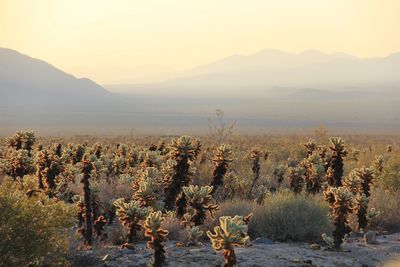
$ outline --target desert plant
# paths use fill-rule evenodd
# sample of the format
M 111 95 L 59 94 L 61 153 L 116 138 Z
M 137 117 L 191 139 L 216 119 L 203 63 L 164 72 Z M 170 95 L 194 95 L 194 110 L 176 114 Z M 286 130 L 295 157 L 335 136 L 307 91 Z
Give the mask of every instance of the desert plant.
M 141 230 L 140 222 L 144 220 L 150 212 L 150 208 L 146 207 L 141 207 L 140 203 L 136 201 L 131 201 L 126 204 L 125 200 L 122 198 L 115 200 L 114 205 L 116 208 L 116 214 L 121 223 L 127 228 L 129 232 L 128 237 L 128 241 L 127 246 L 123 246 L 129 248 L 134 243 L 138 230 Z
M 333 221 L 335 228 L 333 232 L 334 246 L 334 250 L 339 250 L 343 241 L 345 235 L 350 232 L 350 228 L 348 225 L 348 215 L 352 212 L 353 208 L 353 194 L 346 187 L 342 187 L 334 188 L 330 188 L 324 192 L 325 198 L 327 202 L 331 204 Z
M 278 182 L 279 186 L 281 186 L 282 182 L 283 182 L 287 167 L 281 164 L 280 164 L 274 167 L 273 166 L 273 171 L 272 173 Z
M 288 170 L 288 177 L 290 185 L 290 187 L 293 191 L 295 193 L 300 193 L 302 190 L 304 182 L 304 178 L 305 170 L 303 167 L 299 166 L 297 167 L 289 167 Z
M 213 192 L 218 190 L 218 189 L 224 185 L 224 176 L 227 172 L 228 164 L 233 161 L 232 156 L 232 149 L 230 145 L 221 145 L 216 149 L 215 154 L 213 160 L 214 163 L 213 178 L 211 185 L 212 186 L 214 190 Z
M 253 161 L 252 169 L 254 176 L 253 180 L 248 193 L 248 198 L 250 198 L 252 194 L 253 189 L 256 183 L 260 176 L 260 161 L 261 153 L 259 150 L 255 149 L 253 149 L 250 156 Z
M 0 226 L 0 266 L 33 266 L 66 265 L 67 261 L 64 257 L 68 248 L 68 232 L 74 223 L 75 206 L 53 199 L 49 199 L 46 195 L 39 193 L 28 196 L 26 193 L 29 188 L 20 188 L 19 182 L 13 181 L 5 176 L 0 186 Z M 36 186 L 34 177 L 26 176 L 23 183 L 27 180 L 32 180 L 33 190 Z
M 355 196 L 354 201 L 354 209 L 356 212 L 357 217 L 358 221 L 358 230 L 364 229 L 367 227 L 368 223 L 368 208 L 369 198 L 363 193 L 359 193 Z
M 145 230 L 145 236 L 151 238 L 147 243 L 147 247 L 153 249 L 154 252 L 153 257 L 153 261 L 152 266 L 157 267 L 162 266 L 164 263 L 166 258 L 165 255 L 165 251 L 163 243 L 165 241 L 168 234 L 168 231 L 161 228 L 161 224 L 164 219 L 161 211 L 159 211 L 150 213 L 146 219 L 144 226 Z
M 166 165 L 167 169 L 165 173 L 164 182 L 165 204 L 165 208 L 168 210 L 172 210 L 175 203 L 177 211 L 177 216 L 182 217 L 185 212 L 186 202 L 184 195 L 179 195 L 181 192 L 181 188 L 188 185 L 190 180 L 191 173 L 190 168 L 191 163 L 195 158 L 195 143 L 193 139 L 189 136 L 183 136 L 178 139 L 173 139 L 170 145 L 170 150 L 169 155 L 175 162 L 175 164 Z
M 32 159 L 29 155 L 29 151 L 25 149 L 21 149 L 17 150 L 12 149 L 12 150 L 8 152 L 7 157 L 8 162 L 10 167 L 8 171 L 6 171 L 6 173 L 15 179 L 18 177 L 22 178 L 27 174 L 31 173 L 33 160 Z
M 317 150 L 318 146 L 317 141 L 313 139 L 309 139 L 308 142 L 304 143 L 303 145 L 307 150 L 307 156 L 311 156 L 312 153 Z
M 370 189 L 374 176 L 374 172 L 373 168 L 368 168 L 363 166 L 362 168 L 356 169 L 354 170 L 355 174 L 360 180 L 361 192 L 365 194 L 366 198 L 370 196 Z
M 104 239 L 106 238 L 106 234 L 104 232 L 104 227 L 107 223 L 107 222 L 104 216 L 102 215 L 95 220 L 94 219 L 93 226 L 97 237 L 101 238 L 99 239 Z
M 92 234 L 93 230 L 92 221 L 92 212 L 91 193 L 90 184 L 89 180 L 91 176 L 91 172 L 93 168 L 93 166 L 91 162 L 87 160 L 83 160 L 85 161 L 82 161 L 82 172 L 83 176 L 81 182 L 83 185 L 84 196 L 85 212 L 85 218 L 86 228 L 83 230 L 82 228 L 83 233 L 85 237 L 85 244 L 89 246 L 93 245 L 92 244 Z
M 22 149 L 27 150 L 28 153 L 27 153 L 30 158 L 32 155 L 31 153 L 33 149 L 33 146 L 36 140 L 36 138 L 33 131 L 25 132 L 23 132 L 17 131 L 14 136 L 5 139 L 5 142 L 6 146 L 15 150 L 20 150 Z
M 206 212 L 208 211 L 211 217 L 214 218 L 214 212 L 218 209 L 218 205 L 213 204 L 213 199 L 212 194 L 213 188 L 209 186 L 202 187 L 190 185 L 191 186 L 183 187 L 183 191 L 187 199 L 189 219 L 188 223 L 191 222 L 197 226 L 202 224 L 206 218 Z
M 214 250 L 218 252 L 223 250 L 222 254 L 226 262 L 221 266 L 227 267 L 231 267 L 237 265 L 237 261 L 234 249 L 234 246 L 244 246 L 248 244 L 250 239 L 247 233 L 248 229 L 247 225 L 244 221 L 242 216 L 238 216 L 232 217 L 228 216 L 224 216 L 219 218 L 220 226 L 214 227 L 214 233 L 207 231 L 207 235 L 210 239 Z
M 264 203 L 253 211 L 254 215 L 254 219 L 251 223 L 251 231 L 255 231 L 260 235 L 265 235 L 274 240 L 285 241 L 289 240 L 296 241 L 317 241 L 323 232 L 332 230 L 332 223 L 327 215 L 329 208 L 319 195 L 312 195 L 303 193 L 297 194 L 288 190 L 282 190 L 275 193 L 266 195 Z
M 187 226 L 185 229 L 185 232 L 187 236 L 188 241 L 187 245 L 190 246 L 199 244 L 199 239 L 203 236 L 204 232 L 205 231 L 200 230 L 199 226 L 195 226 L 189 227 L 191 226 Z
M 344 164 L 343 163 L 343 159 L 347 154 L 347 152 L 344 145 L 344 141 L 342 138 L 338 137 L 331 137 L 330 140 L 331 145 L 329 147 L 332 152 L 332 158 L 330 164 L 329 169 L 331 169 L 331 174 L 328 178 L 328 182 L 330 186 L 338 187 L 342 186 L 343 168 Z
M 158 169 L 153 167 L 148 167 L 141 172 L 133 183 L 134 194 L 133 195 L 133 199 L 139 201 L 143 207 L 151 207 L 156 210 L 163 209 L 163 203 L 161 198 L 162 194 L 162 181 Z
M 372 165 L 374 169 L 376 174 L 382 174 L 384 169 L 384 159 L 383 155 L 377 155 L 376 154 L 375 159 Z

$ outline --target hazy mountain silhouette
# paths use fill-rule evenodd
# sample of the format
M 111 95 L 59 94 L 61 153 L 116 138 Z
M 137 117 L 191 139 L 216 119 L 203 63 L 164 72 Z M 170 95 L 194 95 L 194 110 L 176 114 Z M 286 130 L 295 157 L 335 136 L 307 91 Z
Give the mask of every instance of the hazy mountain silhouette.
M 75 105 L 91 103 L 105 99 L 111 95 L 109 92 L 94 82 L 86 78 L 78 79 L 41 60 L 35 59 L 10 49 L 0 48 L 0 104 L 9 106 L 16 105 L 39 105 L 54 104 L 58 105 L 71 104 Z
M 381 58 L 360 58 L 342 53 L 325 54 L 314 50 L 310 50 L 297 54 L 291 54 L 275 50 L 267 49 L 250 56 L 244 56 L 236 55 L 217 61 L 213 63 L 195 68 L 181 74 L 182 78 L 173 79 L 162 83 L 150 84 L 109 86 L 110 89 L 120 89 L 126 92 L 163 95 L 172 94 L 182 94 L 196 96 L 223 96 L 227 94 L 234 96 L 248 96 L 252 94 L 264 97 L 269 97 L 268 89 L 275 87 L 310 88 L 337 90 L 362 89 L 373 84 L 379 88 L 388 84 L 400 84 L 400 53 L 394 54 Z
M 251 56 L 234 56 L 190 70 L 182 74 L 187 77 L 171 80 L 163 83 L 140 85 L 125 85 L 124 89 L 130 90 L 131 94 L 122 94 L 112 93 L 88 79 L 78 79 L 58 69 L 43 61 L 26 56 L 9 49 L 0 49 L 0 134 L 11 134 L 14 130 L 22 128 L 40 129 L 47 133 L 106 133 L 112 131 L 119 134 L 124 130 L 130 132 L 134 128 L 144 131 L 163 133 L 180 133 L 194 130 L 207 131 L 208 127 L 207 119 L 213 116 L 215 109 L 222 109 L 227 114 L 227 118 L 236 121 L 240 129 L 280 129 L 286 132 L 302 128 L 309 128 L 324 124 L 331 128 L 367 131 L 374 129 L 391 132 L 400 130 L 399 114 L 400 88 L 398 71 L 400 67 L 400 54 L 394 54 L 385 58 L 363 59 L 340 53 L 332 54 L 324 54 L 317 51 L 308 51 L 295 55 L 273 50 L 265 50 Z

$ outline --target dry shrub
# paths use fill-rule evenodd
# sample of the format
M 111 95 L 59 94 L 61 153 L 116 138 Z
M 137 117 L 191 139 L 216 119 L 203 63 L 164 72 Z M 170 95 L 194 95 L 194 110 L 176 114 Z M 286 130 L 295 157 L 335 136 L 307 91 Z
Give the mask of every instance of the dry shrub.
M 162 222 L 161 227 L 163 229 L 168 230 L 169 234 L 168 235 L 168 239 L 171 240 L 181 240 L 184 234 L 184 230 L 181 224 L 180 220 L 175 217 L 166 217 L 164 221 Z
M 258 231 L 271 239 L 285 241 L 285 240 L 300 241 L 312 241 L 319 240 L 322 233 L 332 231 L 333 227 L 329 214 L 329 208 L 320 195 L 295 194 L 288 191 L 280 191 L 274 194 L 267 195 L 264 202 L 263 211 L 259 216 L 259 220 L 258 224 L 260 228 Z
M 400 191 L 385 190 L 380 188 L 374 188 L 372 192 L 369 208 L 374 208 L 381 213 L 371 221 L 371 226 L 380 229 L 394 232 L 400 230 L 400 212 L 399 214 L 400 206 Z
M 220 210 L 216 215 L 217 219 L 221 216 L 228 215 L 232 216 L 237 215 L 245 216 L 250 213 L 254 214 L 249 226 L 249 235 L 253 238 L 261 236 L 266 236 L 271 239 L 283 241 L 287 240 L 298 241 L 312 241 L 319 240 L 322 233 L 327 232 L 332 232 L 333 226 L 329 216 L 329 209 L 321 197 L 303 194 L 295 194 L 285 191 L 281 191 L 266 196 L 264 205 L 260 205 L 253 201 L 238 199 L 221 203 Z M 216 221 L 207 220 L 204 228 L 211 229 L 216 225 Z

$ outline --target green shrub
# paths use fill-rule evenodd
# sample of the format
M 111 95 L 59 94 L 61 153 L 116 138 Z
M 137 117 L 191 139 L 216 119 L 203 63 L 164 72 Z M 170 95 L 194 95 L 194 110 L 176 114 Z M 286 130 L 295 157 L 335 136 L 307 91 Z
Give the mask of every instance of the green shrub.
M 29 197 L 26 191 L 29 187 L 19 182 L 4 178 L 0 187 L 0 266 L 25 266 L 29 265 L 33 266 L 40 265 L 59 265 L 65 262 L 63 254 L 68 248 L 68 228 L 72 226 L 75 219 L 75 208 L 61 201 L 56 202 L 54 199 L 50 199 L 46 196 L 33 193 Z M 31 182 L 30 177 L 25 176 L 24 183 Z
M 275 240 L 291 240 L 295 241 L 312 240 L 318 240 L 323 232 L 331 232 L 333 226 L 329 217 L 328 218 L 329 209 L 320 196 L 315 196 L 303 194 L 295 194 L 291 192 L 281 191 L 274 194 L 267 195 L 262 210 L 254 213 L 254 221 L 258 221 L 257 226 L 259 228 L 257 232 L 264 234 L 268 237 Z
M 220 209 L 216 215 L 216 219 L 222 216 L 234 216 L 236 215 L 245 216 L 253 212 L 253 217 L 249 224 L 248 234 L 252 238 L 256 238 L 262 236 L 266 236 L 271 239 L 283 241 L 287 240 L 298 241 L 308 241 L 319 240 L 322 232 L 330 232 L 334 229 L 329 216 L 329 209 L 320 195 L 295 194 L 288 191 L 279 191 L 265 197 L 265 204 L 259 204 L 253 201 L 240 199 L 235 199 L 224 202 L 220 204 Z M 205 224 L 206 229 L 211 230 L 216 224 L 218 220 L 213 221 L 207 220 Z

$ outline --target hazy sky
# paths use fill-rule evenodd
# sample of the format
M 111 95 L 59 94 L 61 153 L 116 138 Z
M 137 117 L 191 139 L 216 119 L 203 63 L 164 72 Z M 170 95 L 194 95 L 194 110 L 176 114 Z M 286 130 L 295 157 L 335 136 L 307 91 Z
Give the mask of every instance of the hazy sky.
M 326 52 L 345 52 L 364 57 L 383 56 L 400 51 L 400 0 L 250 0 L 77 0 L 0 0 L 0 47 L 12 48 L 30 56 L 42 59 L 78 77 L 88 77 L 101 84 L 155 81 L 172 77 L 179 71 L 210 62 L 234 54 L 252 54 L 265 48 L 272 48 L 290 52 L 298 52 L 309 49 L 316 49 Z

